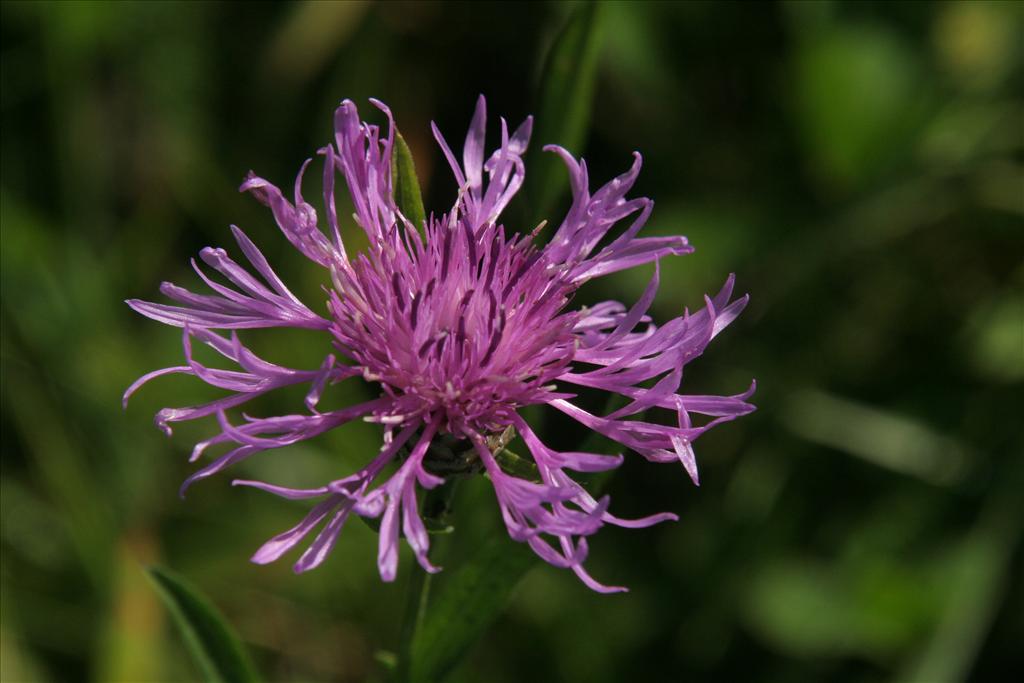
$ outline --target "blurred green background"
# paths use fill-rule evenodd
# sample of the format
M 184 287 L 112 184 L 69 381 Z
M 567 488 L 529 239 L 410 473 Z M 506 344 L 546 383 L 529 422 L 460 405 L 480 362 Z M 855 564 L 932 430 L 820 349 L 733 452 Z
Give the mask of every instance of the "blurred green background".
M 707 434 L 697 446 L 703 486 L 693 488 L 680 467 L 651 465 L 634 456 L 611 483 L 614 510 L 625 516 L 672 509 L 682 521 L 636 532 L 607 527 L 594 540 L 588 566 L 597 578 L 633 589 L 620 597 L 592 594 L 568 572 L 539 565 L 528 574 L 505 613 L 455 674 L 455 681 L 998 681 L 1023 665 L 1024 590 L 1021 542 L 1024 481 L 1024 183 L 1022 3 L 845 2 L 680 4 L 635 2 L 602 6 L 599 69 L 585 154 L 596 183 L 624 170 L 635 148 L 646 157 L 636 191 L 657 200 L 648 234 L 686 234 L 697 254 L 664 262 L 656 314 L 661 320 L 700 303 L 733 270 L 753 302 L 687 373 L 689 393 L 736 393 L 758 378 L 757 413 Z M 131 313 L 123 298 L 155 298 L 162 279 L 193 285 L 187 259 L 205 245 L 230 246 L 229 222 L 241 225 L 312 305 L 325 275 L 286 245 L 265 208 L 234 191 L 248 168 L 287 187 L 302 161 L 330 138 L 332 109 L 342 97 L 388 101 L 417 158 L 429 211 L 449 208 L 455 186 L 428 132 L 431 119 L 459 144 L 479 92 L 512 123 L 537 110 L 537 82 L 544 55 L 572 7 L 561 4 L 380 3 L 3 3 L 2 7 L 2 475 L 0 679 L 7 681 L 178 681 L 198 677 L 140 566 L 159 561 L 191 579 L 227 613 L 270 681 L 380 681 L 374 651 L 395 648 L 410 556 L 393 586 L 376 578 L 374 532 L 353 520 L 325 567 L 296 577 L 287 561 L 259 568 L 246 559 L 264 540 L 300 519 L 302 504 L 230 487 L 227 475 L 200 484 L 182 501 L 176 496 L 190 446 L 216 425 L 183 425 L 169 441 L 149 421 L 154 410 L 213 396 L 190 377 L 159 379 L 121 411 L 121 391 L 145 370 L 180 363 L 180 334 Z M 311 486 L 349 471 L 376 450 L 379 434 L 362 423 L 298 447 L 256 458 L 237 473 Z M 447 568 L 487 537 L 504 533 L 486 481 L 461 491 Z M 315 364 L 327 348 L 321 337 L 270 333 L 248 337 L 273 360 Z M 644 268 L 585 291 L 585 297 L 634 300 L 651 272 Z M 288 394 L 257 405 L 264 415 L 296 405 Z M 345 384 L 336 400 L 356 400 L 363 389 Z

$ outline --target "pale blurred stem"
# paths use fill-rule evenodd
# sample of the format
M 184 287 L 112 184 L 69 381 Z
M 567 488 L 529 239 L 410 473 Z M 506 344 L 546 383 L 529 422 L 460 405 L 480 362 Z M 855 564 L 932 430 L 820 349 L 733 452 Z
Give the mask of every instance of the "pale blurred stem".
M 395 676 L 395 683 L 408 683 L 411 670 L 413 647 L 417 633 L 425 618 L 433 575 L 414 563 L 411 568 L 403 617 Z M 424 519 L 442 523 L 447 515 L 460 475 L 448 476 L 444 483 L 426 493 L 422 503 L 422 515 Z M 428 556 L 436 564 L 441 538 L 435 537 Z

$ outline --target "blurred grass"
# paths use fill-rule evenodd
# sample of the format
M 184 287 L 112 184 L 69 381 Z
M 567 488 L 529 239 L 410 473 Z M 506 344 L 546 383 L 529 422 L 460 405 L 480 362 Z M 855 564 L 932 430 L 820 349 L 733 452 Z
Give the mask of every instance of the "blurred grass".
M 623 3 L 605 5 L 590 136 L 581 143 L 595 182 L 622 171 L 637 148 L 646 159 L 637 190 L 657 200 L 649 234 L 686 233 L 698 253 L 663 265 L 658 317 L 695 306 L 733 270 L 753 299 L 747 311 L 687 373 L 689 392 L 738 392 L 756 375 L 760 411 L 701 439 L 702 487 L 694 490 L 679 470 L 630 460 L 610 487 L 616 511 L 623 516 L 673 509 L 681 522 L 644 531 L 605 530 L 595 539 L 589 565 L 594 576 L 632 588 L 627 596 L 592 596 L 568 573 L 543 566 L 530 572 L 505 615 L 454 676 L 461 681 L 580 680 L 960 681 L 997 679 L 1019 661 L 1024 599 L 1019 496 L 1024 355 L 1022 9 L 1013 3 L 792 2 L 768 5 Z M 233 190 L 249 167 L 283 186 L 329 135 L 331 106 L 342 98 L 380 97 L 393 108 L 424 180 L 426 210 L 445 210 L 455 190 L 427 130 L 434 119 L 452 142 L 461 140 L 477 94 L 513 123 L 534 112 L 542 56 L 572 9 L 559 5 L 440 4 L 12 3 L 0 4 L 0 177 L 2 382 L 0 516 L 0 681 L 185 680 L 194 674 L 140 567 L 158 561 L 189 577 L 221 607 L 248 642 L 268 680 L 381 680 L 373 653 L 396 643 L 403 584 L 382 585 L 375 575 L 375 535 L 362 524 L 347 528 L 326 567 L 297 578 L 285 563 L 259 568 L 245 561 L 264 539 L 292 525 L 303 513 L 297 504 L 209 480 L 178 500 L 190 444 L 211 427 L 184 425 L 169 442 L 148 423 L 155 409 L 207 399 L 212 394 L 183 377 L 153 383 L 122 414 L 119 394 L 137 375 L 180 358 L 180 336 L 130 314 L 122 299 L 154 296 L 161 279 L 191 282 L 186 259 L 207 244 L 228 246 L 228 223 L 242 226 L 311 305 L 321 300 L 322 275 L 285 246 L 264 209 Z M 379 443 L 372 425 L 358 424 L 245 466 L 245 475 L 305 485 L 352 471 Z M 502 530 L 485 481 L 462 489 L 448 568 Z M 316 363 L 324 342 L 312 335 L 251 336 L 271 359 Z M 634 299 L 648 276 L 637 271 L 586 289 L 583 297 Z M 324 400 L 339 405 L 360 399 L 365 389 L 346 384 Z M 265 414 L 293 406 L 288 395 L 255 404 Z

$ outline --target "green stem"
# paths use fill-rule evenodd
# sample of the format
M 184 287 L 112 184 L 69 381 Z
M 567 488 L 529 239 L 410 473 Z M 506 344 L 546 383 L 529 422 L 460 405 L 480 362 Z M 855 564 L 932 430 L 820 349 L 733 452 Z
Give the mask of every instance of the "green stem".
M 400 637 L 400 644 L 395 679 L 395 683 L 408 683 L 411 666 L 411 658 L 414 638 L 423 620 L 428 602 L 432 575 L 427 572 L 417 565 L 413 565 L 410 575 Z
M 410 574 L 400 636 L 397 666 L 395 670 L 395 683 L 409 683 L 412 666 L 412 658 L 415 639 L 426 614 L 432 580 L 432 575 L 414 562 Z M 433 520 L 440 526 L 447 514 L 459 477 L 453 476 L 436 488 L 427 492 L 422 502 L 422 515 L 425 520 Z M 435 560 L 440 539 L 435 539 L 432 548 Z

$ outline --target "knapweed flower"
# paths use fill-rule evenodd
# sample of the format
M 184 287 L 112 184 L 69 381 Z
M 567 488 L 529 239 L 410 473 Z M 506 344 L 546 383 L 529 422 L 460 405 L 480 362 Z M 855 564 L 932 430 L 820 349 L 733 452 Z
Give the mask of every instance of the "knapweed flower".
M 285 237 L 300 253 L 325 269 L 326 304 L 314 311 L 291 292 L 253 242 L 237 226 L 231 228 L 248 268 L 217 247 L 203 249 L 200 260 L 224 277 L 218 282 L 193 260 L 194 269 L 213 293 L 198 294 L 166 282 L 160 291 L 178 305 L 127 301 L 140 314 L 182 329 L 185 364 L 148 373 L 127 389 L 125 399 L 150 379 L 172 373 L 189 374 L 230 393 L 204 405 L 159 410 L 155 422 L 169 434 L 171 423 L 211 416 L 219 421 L 220 433 L 194 446 L 192 460 L 221 445 L 228 449 L 187 479 L 182 489 L 256 454 L 311 438 L 358 418 L 382 425 L 383 447 L 360 471 L 315 488 L 295 489 L 258 481 L 234 481 L 291 499 L 320 499 L 301 523 L 266 542 L 251 559 L 259 564 L 274 561 L 319 530 L 295 564 L 296 571 L 310 570 L 325 560 L 349 515 L 380 519 L 378 567 L 385 582 L 396 578 L 400 530 L 425 571 L 438 571 L 428 558 L 429 538 L 418 507 L 419 490 L 442 484 L 439 453 L 454 447 L 490 478 L 508 533 L 551 564 L 572 569 L 588 587 L 600 591 L 625 590 L 596 582 L 583 568 L 589 537 L 605 524 L 640 528 L 677 517 L 669 512 L 629 521 L 610 514 L 608 496 L 597 500 L 568 474 L 613 469 L 623 456 L 557 451 L 544 444 L 520 414 L 523 407 L 543 403 L 653 462 L 681 462 L 694 482 L 698 481 L 692 442 L 711 426 L 754 410 L 747 400 L 754 388 L 733 397 L 678 394 L 683 370 L 744 308 L 747 297 L 731 301 L 733 277 L 699 309 L 656 327 L 646 315 L 658 288 L 658 259 L 692 252 L 684 237 L 638 237 L 654 205 L 648 198 L 626 198 L 642 166 L 637 153 L 630 169 L 591 194 L 586 164 L 558 146 L 545 147 L 564 161 L 571 181 L 572 206 L 546 245 L 535 242 L 536 233 L 509 231 L 500 216 L 524 181 L 530 117 L 511 134 L 502 119 L 500 146 L 488 156 L 485 152 L 485 101 L 480 97 L 459 161 L 435 126 L 432 131 L 458 183 L 457 199 L 449 211 L 414 226 L 398 207 L 393 193 L 392 157 L 396 129 L 388 107 L 373 100 L 389 121 L 386 138 L 379 126 L 361 122 L 355 104 L 346 99 L 335 112 L 335 144 L 323 147 L 323 214 L 303 199 L 302 184 L 309 159 L 298 173 L 291 202 L 270 182 L 250 173 L 240 188 L 268 207 Z M 333 350 L 316 369 L 298 370 L 266 362 L 243 344 L 238 329 L 299 327 L 321 335 Z M 654 262 L 654 277 L 632 307 L 612 300 L 577 309 L 568 306 L 574 292 L 590 279 Z M 292 385 L 308 386 L 304 408 L 283 416 L 229 418 L 228 411 L 272 390 Z M 356 222 L 370 240 L 364 253 L 350 253 L 343 240 L 335 198 L 336 174 L 346 179 Z M 318 412 L 318 400 L 331 385 L 345 380 L 371 383 L 376 398 L 338 410 Z M 514 431 L 526 442 L 537 476 L 519 476 L 501 465 L 502 440 Z M 574 403 L 573 386 L 620 394 L 626 404 L 607 415 L 595 415 Z M 194 359 L 193 343 L 206 344 L 235 366 L 217 370 Z M 636 417 L 655 407 L 675 412 L 674 424 L 658 424 Z M 707 416 L 700 425 L 690 420 L 693 414 Z M 610 230 L 629 219 L 621 233 Z

